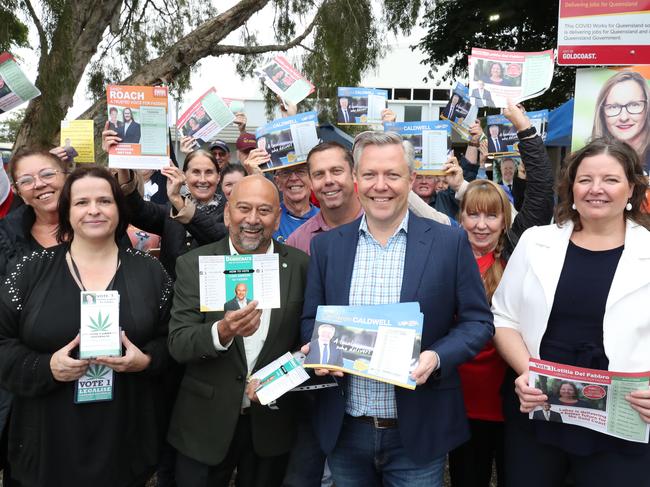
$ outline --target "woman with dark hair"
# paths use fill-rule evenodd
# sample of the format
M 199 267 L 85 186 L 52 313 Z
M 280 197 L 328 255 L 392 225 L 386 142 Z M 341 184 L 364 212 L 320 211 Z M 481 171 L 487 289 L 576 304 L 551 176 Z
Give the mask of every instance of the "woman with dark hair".
M 639 73 L 632 71 L 620 71 L 606 81 L 601 89 L 596 101 L 596 110 L 592 132 L 592 138 L 611 137 L 627 143 L 636 151 L 640 158 L 646 172 L 650 171 L 650 125 L 650 87 L 647 80 Z
M 504 112 L 518 132 L 521 157 L 526 162 L 528 183 L 522 208 L 513 221 L 510 201 L 501 187 L 490 180 L 473 180 L 465 189 L 461 199 L 459 222 L 466 232 L 483 280 L 487 297 L 490 302 L 500 281 L 507 263 L 522 233 L 528 228 L 549 223 L 552 217 L 553 195 L 551 164 L 541 139 L 521 108 L 510 104 Z M 500 391 L 507 368 L 491 341 L 473 360 L 458 367 L 463 388 L 465 406 L 470 423 L 471 439 L 449 453 L 449 458 L 452 487 L 489 487 L 492 475 L 492 464 L 496 462 L 498 486 L 504 486 L 503 443 L 503 418 Z M 450 186 L 455 187 L 461 185 L 450 176 Z M 453 167 L 452 172 L 458 177 L 458 170 Z
M 650 451 L 648 444 L 633 443 L 574 425 L 528 421 L 528 413 L 549 399 L 542 391 L 528 384 L 528 358 L 539 358 L 572 366 L 627 372 L 650 371 L 650 314 L 647 310 L 650 282 L 648 251 L 650 247 L 650 216 L 640 210 L 648 183 L 635 149 L 617 140 L 596 139 L 569 157 L 558 184 L 558 204 L 553 225 L 531 228 L 522 235 L 493 297 L 497 349 L 513 370 L 514 389 L 505 400 L 505 460 L 507 486 L 562 485 L 568 471 L 572 471 L 578 485 L 650 485 L 647 474 Z M 633 391 L 625 398 L 645 423 L 650 423 L 650 390 Z
M 143 253 L 117 246 L 128 224 L 124 198 L 115 179 L 104 168 L 83 166 L 73 172 L 60 190 L 58 238 L 63 244 L 51 248 L 38 250 L 25 257 L 9 272 L 0 295 L 0 385 L 14 394 L 14 405 L 9 428 L 9 458 L 12 478 L 20 487 L 83 485 L 114 487 L 142 485 L 153 472 L 165 434 L 160 377 L 166 370 L 169 359 L 166 342 L 171 292 L 171 281 L 159 262 Z M 123 351 L 122 356 L 77 360 L 81 314 L 81 291 L 110 291 L 119 292 L 119 321 Z M 77 403 L 78 380 L 101 370 L 110 379 L 111 400 Z
M 167 193 L 170 202 L 166 205 L 160 205 L 144 200 L 137 190 L 137 182 L 134 172 L 120 168 L 117 172 L 119 182 L 126 196 L 131 218 L 130 223 L 137 228 L 161 236 L 160 259 L 168 273 L 175 279 L 175 266 L 177 257 L 192 249 L 222 239 L 228 231 L 223 223 L 223 215 L 225 200 L 217 191 L 220 176 L 218 163 L 213 154 L 204 150 L 196 150 L 185 157 L 184 172 L 172 165 L 164 168 L 160 171 L 167 179 Z M 102 135 L 104 148 L 107 152 L 109 147 L 119 142 L 119 138 L 113 130 L 105 129 Z M 188 193 L 183 197 L 181 191 L 184 184 Z
M 561 405 L 575 407 L 591 407 L 589 403 L 583 400 L 581 400 L 577 386 L 571 382 L 563 381 L 557 389 L 557 394 L 550 397 L 548 402 L 551 404 Z
M 238 181 L 242 179 L 248 175 L 245 168 L 239 164 L 228 164 L 221 172 L 221 188 L 225 198 L 228 200 L 234 186 Z

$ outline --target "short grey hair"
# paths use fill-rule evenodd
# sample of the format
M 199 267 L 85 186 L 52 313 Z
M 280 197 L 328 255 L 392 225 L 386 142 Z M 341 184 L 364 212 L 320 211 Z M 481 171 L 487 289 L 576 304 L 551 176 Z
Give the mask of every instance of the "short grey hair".
M 378 146 L 389 145 L 401 145 L 403 149 L 406 162 L 411 173 L 415 170 L 415 152 L 411 143 L 405 140 L 398 134 L 394 132 L 380 132 L 366 131 L 357 135 L 354 140 L 353 149 L 354 169 L 357 170 L 362 153 L 367 146 L 374 145 Z

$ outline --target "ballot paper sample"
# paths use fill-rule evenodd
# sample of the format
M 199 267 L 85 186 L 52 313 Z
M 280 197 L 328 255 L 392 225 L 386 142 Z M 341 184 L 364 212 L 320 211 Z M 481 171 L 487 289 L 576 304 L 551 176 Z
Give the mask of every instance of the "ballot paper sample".
M 122 356 L 122 349 L 120 336 L 119 313 L 120 297 L 118 291 L 86 292 L 81 292 L 79 358 L 83 359 L 104 356 Z
M 445 174 L 444 165 L 448 159 L 449 152 L 451 147 L 451 123 L 446 120 L 441 121 L 403 122 L 384 122 L 384 131 L 397 133 L 405 140 L 410 142 L 414 149 L 416 164 L 416 173 L 423 174 L 441 175 Z
M 208 90 L 185 111 L 179 118 L 177 124 L 184 136 L 191 136 L 198 140 L 205 142 L 212 140 L 215 137 L 227 126 L 232 123 L 235 117 L 229 106 L 228 102 L 217 94 L 216 89 L 213 87 Z
M 200 312 L 227 311 L 234 311 L 239 309 L 254 300 L 258 301 L 257 309 L 281 308 L 280 296 L 279 255 L 275 254 L 254 254 L 219 256 L 199 256 L 199 262 Z
M 5 52 L 0 54 L 0 114 L 7 112 L 40 95 L 41 93 L 25 75 L 11 54 Z
M 332 370 L 340 370 L 348 373 L 410 389 L 415 389 L 416 384 L 410 375 L 417 365 L 420 353 L 423 317 L 417 302 L 384 305 L 364 306 L 318 306 L 312 337 L 304 364 L 304 368 L 324 368 Z
M 259 400 L 262 405 L 266 405 L 308 380 L 309 376 L 300 363 L 289 351 L 282 356 L 261 369 L 251 376 L 251 379 L 258 379 L 260 383 L 256 390 L 257 395 Z
M 71 120 L 69 121 L 61 121 L 60 144 L 68 153 L 71 149 L 75 163 L 95 163 L 94 142 L 94 120 Z M 73 155 L 76 151 L 77 155 Z
M 310 150 L 319 143 L 317 130 L 318 114 L 314 111 L 297 114 L 293 116 L 277 119 L 261 127 L 256 130 L 256 139 L 258 148 L 266 150 L 270 156 L 270 162 L 260 165 L 260 169 L 264 172 L 305 163 Z

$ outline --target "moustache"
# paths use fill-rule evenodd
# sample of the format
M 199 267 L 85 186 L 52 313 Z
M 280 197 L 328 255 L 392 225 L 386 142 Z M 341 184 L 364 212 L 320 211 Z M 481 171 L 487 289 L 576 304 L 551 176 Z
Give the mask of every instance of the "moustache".
M 263 233 L 264 227 L 264 226 L 260 224 L 254 225 L 243 224 L 239 226 L 240 232 L 248 231 L 251 232 L 255 232 L 262 231 Z

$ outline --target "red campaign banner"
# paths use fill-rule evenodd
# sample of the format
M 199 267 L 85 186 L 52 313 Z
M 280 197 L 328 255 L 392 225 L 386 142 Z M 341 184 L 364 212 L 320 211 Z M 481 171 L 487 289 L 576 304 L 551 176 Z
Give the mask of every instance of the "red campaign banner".
M 612 0 L 581 0 L 560 0 L 560 18 L 589 16 L 600 15 L 607 15 L 637 12 L 650 11 L 650 0 L 620 0 L 616 1 Z
M 646 46 L 623 45 L 618 46 L 606 45 L 608 46 L 558 46 L 558 65 L 637 65 L 650 64 L 650 45 Z

